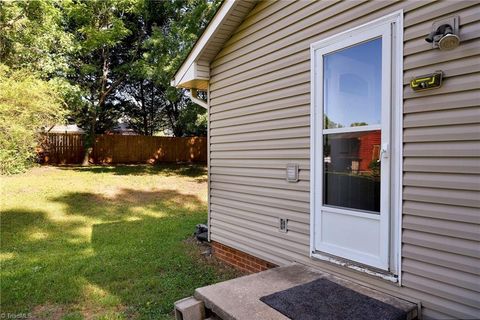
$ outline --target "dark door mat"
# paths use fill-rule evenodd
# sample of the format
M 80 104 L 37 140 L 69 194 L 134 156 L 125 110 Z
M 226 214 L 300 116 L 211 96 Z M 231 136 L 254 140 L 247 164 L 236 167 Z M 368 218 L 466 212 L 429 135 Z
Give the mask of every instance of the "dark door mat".
M 342 320 L 346 319 L 351 320 L 405 320 L 407 317 L 407 312 L 390 305 L 347 288 L 326 279 L 321 278 L 312 282 L 297 286 L 265 296 L 261 297 L 260 300 L 281 313 L 293 320 Z

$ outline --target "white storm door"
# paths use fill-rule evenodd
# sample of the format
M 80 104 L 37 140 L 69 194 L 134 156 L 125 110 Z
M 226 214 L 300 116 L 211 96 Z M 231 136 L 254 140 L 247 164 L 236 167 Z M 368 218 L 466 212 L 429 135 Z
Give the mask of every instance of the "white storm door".
M 343 35 L 338 41 L 329 41 L 323 46 L 313 47 L 314 72 L 315 144 L 315 229 L 314 246 L 315 251 L 343 258 L 388 271 L 389 263 L 389 234 L 390 152 L 391 62 L 391 24 L 385 24 L 360 32 L 353 32 L 348 36 Z

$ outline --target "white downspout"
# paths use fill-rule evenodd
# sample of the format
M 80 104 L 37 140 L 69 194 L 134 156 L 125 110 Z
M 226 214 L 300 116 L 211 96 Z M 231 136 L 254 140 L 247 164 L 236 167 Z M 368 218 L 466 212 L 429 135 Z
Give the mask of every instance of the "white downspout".
M 211 179 L 210 156 L 210 109 L 209 111 L 210 103 L 210 86 L 208 83 L 207 92 L 207 101 L 198 98 L 197 91 L 196 89 L 190 89 L 187 94 L 191 101 L 199 105 L 207 110 L 207 182 L 207 209 L 208 241 L 209 243 L 211 240 L 211 197 L 210 193 L 211 189 Z
M 208 238 L 208 242 L 211 242 L 211 171 L 210 148 L 210 84 L 208 84 L 207 91 L 207 101 L 206 105 L 207 109 L 207 189 L 207 222 L 208 230 L 207 234 Z

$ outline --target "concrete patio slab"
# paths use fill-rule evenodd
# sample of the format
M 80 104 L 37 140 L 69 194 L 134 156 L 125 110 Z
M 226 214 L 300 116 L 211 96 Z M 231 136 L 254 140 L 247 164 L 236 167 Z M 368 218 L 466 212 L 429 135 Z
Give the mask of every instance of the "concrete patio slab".
M 337 283 L 343 286 L 396 307 L 409 313 L 407 319 L 415 319 L 417 316 L 417 305 L 371 289 L 300 264 L 292 264 L 292 265 L 276 268 L 216 284 L 196 289 L 194 296 L 198 299 L 203 301 L 206 307 L 212 311 L 224 320 L 284 320 L 288 318 L 274 309 L 259 300 L 263 296 L 287 289 L 292 287 L 310 282 L 317 279 L 324 278 Z

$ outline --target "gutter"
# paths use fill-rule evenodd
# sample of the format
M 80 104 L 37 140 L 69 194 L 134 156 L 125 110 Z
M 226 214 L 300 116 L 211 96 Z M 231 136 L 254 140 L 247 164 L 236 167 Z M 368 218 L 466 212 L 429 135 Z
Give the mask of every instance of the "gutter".
M 187 94 L 188 97 L 195 103 L 208 110 L 208 102 L 199 98 L 198 97 L 198 91 L 195 89 L 190 89 Z

